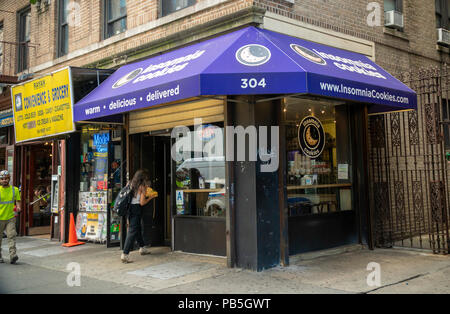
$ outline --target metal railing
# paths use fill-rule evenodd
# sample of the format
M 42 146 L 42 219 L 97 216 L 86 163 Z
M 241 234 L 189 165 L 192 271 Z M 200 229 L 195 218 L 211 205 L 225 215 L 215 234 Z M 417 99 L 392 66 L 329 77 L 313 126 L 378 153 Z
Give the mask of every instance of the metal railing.
M 371 184 L 371 204 L 374 215 L 373 224 L 375 246 L 398 246 L 433 250 L 434 253 L 449 254 L 449 184 L 450 175 L 446 158 L 445 135 L 450 136 L 450 132 L 444 132 L 444 118 L 448 119 L 450 94 L 449 77 L 450 73 L 448 66 L 444 65 L 439 69 L 431 69 L 402 74 L 401 80 L 418 93 L 418 111 L 399 112 L 369 116 L 369 157 Z

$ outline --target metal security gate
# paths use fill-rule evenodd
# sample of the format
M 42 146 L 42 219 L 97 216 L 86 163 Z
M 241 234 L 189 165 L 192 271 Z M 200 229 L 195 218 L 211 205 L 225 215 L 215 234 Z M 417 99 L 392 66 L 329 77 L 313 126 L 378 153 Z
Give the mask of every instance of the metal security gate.
M 372 219 L 374 242 L 377 247 L 399 246 L 432 250 L 434 253 L 449 254 L 449 208 L 450 196 L 449 192 L 450 166 L 445 158 L 447 151 L 450 155 L 450 136 L 448 120 L 450 111 L 449 68 L 443 65 L 442 69 L 425 70 L 415 73 L 406 73 L 401 79 L 418 93 L 418 110 L 375 115 L 370 116 L 369 121 L 370 142 L 369 146 L 370 200 L 373 215 Z

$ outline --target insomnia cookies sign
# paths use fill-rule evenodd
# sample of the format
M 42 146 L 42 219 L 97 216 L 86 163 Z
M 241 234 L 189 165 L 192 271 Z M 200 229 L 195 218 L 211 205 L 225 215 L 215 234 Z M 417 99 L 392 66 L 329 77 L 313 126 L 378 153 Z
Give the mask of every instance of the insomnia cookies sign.
M 309 158 L 314 159 L 318 157 L 322 152 L 324 148 L 325 142 L 325 135 L 323 127 L 320 121 L 316 118 L 312 116 L 306 116 L 301 122 L 298 129 L 298 138 L 300 147 L 303 153 Z

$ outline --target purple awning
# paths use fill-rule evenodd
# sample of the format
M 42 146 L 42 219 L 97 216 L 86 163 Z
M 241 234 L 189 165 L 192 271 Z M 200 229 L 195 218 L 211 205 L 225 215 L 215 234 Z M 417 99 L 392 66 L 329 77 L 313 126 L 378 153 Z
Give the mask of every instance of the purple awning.
M 182 48 L 146 60 L 123 66 L 74 106 L 74 121 L 89 120 L 153 106 L 159 104 L 200 96 L 262 94 L 296 94 L 301 93 L 322 96 L 371 104 L 369 111 L 373 113 L 396 110 L 416 109 L 417 105 L 416 93 L 365 56 L 351 52 L 252 27 L 248 27 L 240 30 Z

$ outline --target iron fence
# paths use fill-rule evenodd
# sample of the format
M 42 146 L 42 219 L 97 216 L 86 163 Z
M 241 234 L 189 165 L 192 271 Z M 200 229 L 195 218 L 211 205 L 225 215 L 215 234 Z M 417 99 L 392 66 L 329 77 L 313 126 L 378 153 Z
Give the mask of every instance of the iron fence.
M 418 93 L 418 111 L 395 112 L 386 114 L 371 115 L 369 119 L 369 172 L 371 180 L 371 194 L 370 198 L 373 215 L 373 227 L 375 245 L 380 247 L 387 246 L 399 246 L 433 250 L 434 253 L 449 254 L 449 169 L 445 154 L 450 151 L 450 145 L 448 117 L 450 96 L 449 91 L 449 68 L 445 65 L 438 69 L 422 70 L 402 75 L 401 80 Z

